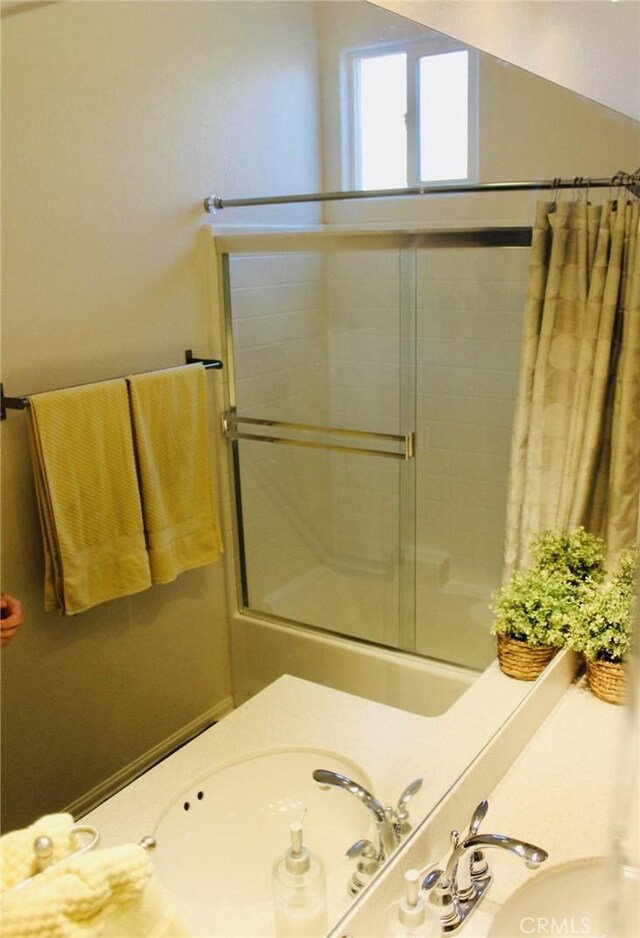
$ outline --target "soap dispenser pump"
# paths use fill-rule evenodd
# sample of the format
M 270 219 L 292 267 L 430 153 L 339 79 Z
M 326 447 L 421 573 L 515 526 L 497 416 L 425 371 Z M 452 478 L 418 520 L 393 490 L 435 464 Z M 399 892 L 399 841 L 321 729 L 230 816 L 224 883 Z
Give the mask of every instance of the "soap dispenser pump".
M 282 856 L 276 859 L 273 869 L 273 895 L 277 938 L 319 938 L 327 933 L 327 922 L 326 880 L 322 862 L 303 845 L 303 824 L 295 821 L 289 828 L 291 843 Z
M 420 892 L 420 882 L 421 876 L 418 870 L 410 869 L 405 872 L 404 877 L 405 894 L 401 899 L 390 906 L 387 915 L 387 932 L 393 936 L 433 936 L 440 935 L 440 924 L 438 918 L 428 906 Z

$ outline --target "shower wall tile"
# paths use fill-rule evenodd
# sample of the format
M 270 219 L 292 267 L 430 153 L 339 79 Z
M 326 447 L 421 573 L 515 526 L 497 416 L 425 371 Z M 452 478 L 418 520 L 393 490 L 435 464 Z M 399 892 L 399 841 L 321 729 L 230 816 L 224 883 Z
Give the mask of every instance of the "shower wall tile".
M 420 250 L 417 267 L 418 274 L 416 519 L 420 576 L 418 620 L 445 637 L 455 615 L 459 624 L 472 606 L 465 629 L 478 630 L 477 609 L 487 607 L 490 592 L 499 584 L 511 426 L 518 381 L 520 335 L 528 269 L 528 250 Z M 399 336 L 399 256 L 393 251 L 234 258 L 232 265 L 232 293 L 239 411 L 278 419 L 397 433 L 401 411 Z M 342 571 L 361 570 L 376 584 L 387 583 L 384 605 L 395 612 L 398 586 L 393 584 L 401 528 L 398 495 L 399 464 L 394 461 L 324 453 L 252 443 L 243 458 L 243 497 L 247 516 L 248 554 L 253 600 L 268 605 L 274 593 L 285 590 L 295 576 L 314 583 L 320 563 Z
M 327 325 L 324 307 L 324 263 L 321 255 L 303 254 L 296 255 L 236 256 L 230 260 L 231 299 L 236 379 L 236 405 L 239 414 L 286 421 L 326 423 L 329 414 Z M 307 462 L 300 473 L 298 456 L 292 448 L 269 444 L 240 442 L 246 553 L 251 603 L 258 608 L 268 605 L 268 597 L 295 577 L 304 575 L 326 556 L 328 540 L 329 491 L 326 467 L 320 458 Z
M 451 553 L 450 573 L 453 583 L 465 583 L 467 589 L 489 590 L 499 585 L 512 419 L 517 391 L 522 320 L 528 275 L 529 250 L 498 249 L 419 251 L 418 268 L 418 420 L 427 444 L 419 451 L 417 494 L 420 537 L 427 549 Z

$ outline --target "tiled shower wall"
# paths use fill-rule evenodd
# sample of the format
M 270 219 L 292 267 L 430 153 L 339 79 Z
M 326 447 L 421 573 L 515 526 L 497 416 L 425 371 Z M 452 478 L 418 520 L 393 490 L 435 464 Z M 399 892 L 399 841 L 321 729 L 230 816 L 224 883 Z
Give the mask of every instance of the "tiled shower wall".
M 529 249 L 492 248 L 418 251 L 418 380 L 418 526 L 420 547 L 445 551 L 451 556 L 450 576 L 455 580 L 483 585 L 499 583 L 512 420 L 518 381 L 520 341 L 528 271 Z
M 499 584 L 511 426 L 517 385 L 520 335 L 528 269 L 528 249 L 420 249 L 417 264 L 417 455 L 416 464 L 417 585 L 417 649 L 423 653 L 480 667 L 491 659 L 489 596 Z M 232 296 L 239 413 L 323 425 L 398 433 L 400 425 L 400 257 L 394 250 L 237 258 L 232 260 Z M 353 589 L 376 595 L 387 619 L 398 614 L 397 562 L 400 533 L 399 475 L 404 466 L 396 461 L 247 443 L 242 448 L 244 502 L 252 602 L 259 602 L 325 563 L 353 575 Z
M 417 649 L 425 654 L 476 666 L 488 664 L 494 656 L 489 605 L 492 592 L 500 585 L 512 422 L 517 391 L 522 321 L 528 278 L 529 249 L 518 248 L 419 250 L 418 254 L 417 325 L 417 570 Z
M 281 255 L 239 256 L 230 259 L 230 272 L 237 413 L 243 416 L 323 424 L 329 419 L 328 348 L 324 294 L 323 257 L 313 254 Z M 319 451 L 309 452 L 292 447 L 241 440 L 240 449 L 242 496 L 247 569 L 251 604 L 258 609 L 265 605 L 265 599 L 275 590 L 323 562 L 330 548 L 330 492 L 327 454 Z M 255 427 L 242 425 L 240 431 L 256 432 Z
M 399 383 L 400 275 L 398 251 L 368 251 L 328 254 L 326 260 L 326 304 L 329 335 L 331 420 L 333 426 L 395 434 L 399 433 L 400 397 Z M 396 594 L 399 540 L 399 464 L 396 460 L 359 455 L 348 457 L 334 455 L 331 464 L 331 481 L 333 496 L 333 555 L 338 561 L 388 581 Z M 366 445 L 381 448 L 375 441 Z

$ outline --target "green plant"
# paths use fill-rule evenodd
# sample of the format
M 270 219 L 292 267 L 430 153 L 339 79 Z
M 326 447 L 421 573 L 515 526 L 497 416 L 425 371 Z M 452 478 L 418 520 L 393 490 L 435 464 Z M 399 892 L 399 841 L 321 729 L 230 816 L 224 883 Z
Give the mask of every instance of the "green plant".
M 580 527 L 572 532 L 557 530 L 544 530 L 531 541 L 530 551 L 535 563 L 528 571 L 517 571 L 498 593 L 493 595 L 491 608 L 495 615 L 491 633 L 506 635 L 533 645 L 550 645 L 558 647 L 565 644 L 582 607 L 591 597 L 605 576 L 604 541 Z
M 530 548 L 535 568 L 563 576 L 570 586 L 587 581 L 594 583 L 601 582 L 605 577 L 604 540 L 588 532 L 582 526 L 571 532 L 556 530 L 543 531 L 532 540 Z
M 621 589 L 633 592 L 636 590 L 638 570 L 640 565 L 640 556 L 638 552 L 638 548 L 635 546 L 622 551 L 619 556 L 617 569 L 613 576 L 613 580 Z
M 587 660 L 620 663 L 625 661 L 631 642 L 636 594 L 636 578 L 638 567 L 638 552 L 635 547 L 621 552 L 616 571 L 609 580 L 599 585 L 585 604 L 572 626 L 568 643 L 577 651 L 582 652 Z
M 506 635 L 532 645 L 549 645 L 558 647 L 565 644 L 573 624 L 579 613 L 580 604 L 591 590 L 585 585 L 568 589 L 566 579 L 561 573 L 535 569 L 516 572 L 505 586 L 493 596 L 491 608 L 495 615 L 491 633 Z

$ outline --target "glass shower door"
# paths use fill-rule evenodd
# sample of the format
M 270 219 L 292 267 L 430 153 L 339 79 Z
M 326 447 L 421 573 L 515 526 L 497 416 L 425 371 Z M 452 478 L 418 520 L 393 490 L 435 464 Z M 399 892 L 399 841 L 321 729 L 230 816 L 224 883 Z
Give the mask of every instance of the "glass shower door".
M 486 667 L 495 656 L 490 599 L 502 583 L 502 561 L 512 426 L 518 385 L 522 321 L 528 282 L 529 246 L 499 244 L 418 249 L 417 254 L 417 417 L 418 433 L 416 498 L 417 532 L 416 596 L 417 612 L 416 651 L 423 655 L 477 669 Z
M 225 417 L 225 432 L 233 451 L 243 607 L 250 611 L 393 647 L 415 648 L 415 473 L 413 455 L 415 420 L 415 252 L 399 250 L 328 250 L 293 253 L 232 254 L 226 263 L 227 326 L 233 369 L 231 409 Z

